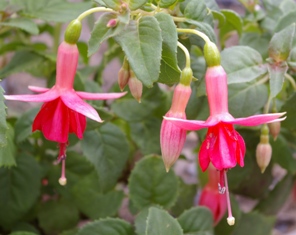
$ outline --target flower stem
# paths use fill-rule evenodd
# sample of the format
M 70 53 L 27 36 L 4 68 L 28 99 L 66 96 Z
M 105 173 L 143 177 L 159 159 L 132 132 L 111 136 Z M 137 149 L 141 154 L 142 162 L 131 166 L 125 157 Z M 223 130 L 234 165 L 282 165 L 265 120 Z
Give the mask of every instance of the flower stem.
M 286 73 L 285 76 L 286 79 L 290 82 L 292 86 L 294 91 L 296 91 L 296 83 L 292 76 Z
M 193 29 L 185 29 L 177 28 L 177 32 L 183 33 L 187 33 L 194 34 L 200 37 L 207 43 L 211 42 L 208 36 L 205 34 L 197 30 Z
M 81 21 L 87 16 L 93 13 L 98 12 L 108 12 L 117 13 L 117 12 L 109 8 L 101 7 L 94 7 L 96 8 L 92 8 L 84 12 L 77 17 L 77 20 Z
M 177 42 L 178 47 L 184 52 L 186 60 L 186 68 L 190 68 L 191 66 L 190 54 L 189 53 L 187 49 L 184 45 L 179 42 Z
M 175 22 L 185 22 L 186 20 L 186 18 L 182 17 L 172 17 Z

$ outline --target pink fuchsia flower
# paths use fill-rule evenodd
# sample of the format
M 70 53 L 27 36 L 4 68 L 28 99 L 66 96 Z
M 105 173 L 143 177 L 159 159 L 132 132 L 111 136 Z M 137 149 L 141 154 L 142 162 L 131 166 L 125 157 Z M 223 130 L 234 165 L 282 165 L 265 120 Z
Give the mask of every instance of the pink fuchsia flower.
M 62 175 L 59 182 L 63 185 L 66 185 L 65 170 L 66 147 L 68 143 L 68 133 L 75 133 L 79 139 L 83 138 L 83 134 L 86 126 L 86 117 L 98 122 L 102 122 L 96 110 L 82 100 L 98 100 L 115 99 L 121 97 L 127 93 L 91 93 L 75 91 L 73 85 L 76 72 L 79 54 L 76 44 L 71 44 L 64 42 L 59 46 L 57 58 L 56 81 L 55 85 L 50 89 L 31 86 L 28 87 L 33 91 L 41 93 L 42 94 L 30 95 L 9 95 L 3 96 L 8 100 L 14 100 L 30 102 L 45 102 L 42 106 L 39 112 L 35 118 L 32 127 L 32 131 L 40 130 L 47 140 L 58 142 L 60 150 L 57 160 L 62 161 Z
M 229 168 L 233 168 L 238 163 L 242 168 L 244 164 L 245 144 L 243 139 L 238 132 L 234 129 L 233 125 L 252 126 L 281 121 L 286 118 L 279 118 L 286 113 L 277 113 L 256 115 L 243 118 L 235 118 L 228 112 L 228 99 L 227 76 L 222 66 L 218 65 L 208 67 L 205 77 L 208 100 L 210 111 L 210 116 L 206 121 L 196 120 L 187 120 L 175 118 L 163 117 L 185 130 L 199 130 L 203 128 L 208 128 L 206 136 L 201 146 L 199 154 L 199 162 L 202 170 L 205 171 L 211 162 L 215 168 L 221 172 L 221 187 L 227 187 L 223 182 L 227 182 L 226 176 L 226 172 Z M 234 218 L 232 217 L 230 205 L 228 222 L 232 225 L 234 224 Z
M 226 211 L 227 207 L 225 203 L 226 199 L 225 195 L 218 191 L 217 185 L 218 185 L 220 181 L 219 178 L 219 173 L 211 164 L 208 169 L 208 176 L 209 178 L 208 182 L 202 190 L 200 198 L 198 203 L 200 206 L 204 206 L 208 208 L 209 208 L 212 213 L 215 225 L 219 222 L 224 215 Z
M 164 119 L 162 122 L 160 136 L 160 141 L 162 156 L 165 166 L 167 172 L 170 168 L 173 165 L 180 155 L 186 139 L 186 130 L 176 125 L 171 122 Z M 169 111 L 164 115 L 167 117 L 171 117 L 183 119 L 186 119 L 186 115 L 185 110 L 189 99 L 191 94 L 191 87 L 182 84 L 178 84 L 175 88 L 171 107 Z

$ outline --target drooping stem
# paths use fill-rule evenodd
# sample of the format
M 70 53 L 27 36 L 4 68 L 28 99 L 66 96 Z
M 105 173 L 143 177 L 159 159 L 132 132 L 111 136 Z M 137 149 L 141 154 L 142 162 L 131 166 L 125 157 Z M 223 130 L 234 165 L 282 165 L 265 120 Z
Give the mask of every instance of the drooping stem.
M 185 29 L 177 28 L 177 32 L 184 33 L 194 34 L 202 38 L 206 43 L 210 43 L 211 42 L 208 36 L 205 34 L 197 30 L 193 29 Z
M 101 7 L 94 7 L 96 8 L 92 8 L 84 12 L 77 17 L 77 20 L 81 21 L 87 16 L 96 12 L 108 12 L 117 13 L 117 12 L 109 8 Z
M 228 183 L 226 171 L 224 170 L 223 169 L 224 175 L 225 188 L 227 204 L 228 212 L 227 223 L 231 226 L 235 224 L 235 219 L 232 214 L 231 204 L 230 199 Z
M 264 112 L 262 113 L 266 114 L 269 113 L 270 104 L 272 99 L 272 97 L 273 96 L 269 95 L 267 102 L 264 108 Z
M 186 67 L 189 68 L 191 67 L 191 63 L 190 56 L 189 52 L 185 46 L 179 42 L 177 42 L 178 47 L 184 52 L 186 60 Z
M 292 76 L 286 73 L 285 76 L 286 79 L 290 82 L 292 86 L 294 91 L 296 91 L 296 83 Z

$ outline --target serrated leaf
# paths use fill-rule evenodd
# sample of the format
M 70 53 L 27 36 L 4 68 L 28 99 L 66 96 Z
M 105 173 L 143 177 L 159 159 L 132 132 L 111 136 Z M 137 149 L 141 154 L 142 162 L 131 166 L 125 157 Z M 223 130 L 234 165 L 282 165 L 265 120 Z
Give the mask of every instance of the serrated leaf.
M 14 55 L 10 61 L 0 72 L 0 78 L 4 78 L 14 73 L 27 71 L 33 68 L 40 66 L 40 62 L 41 64 L 44 60 L 44 57 L 43 57 L 38 54 L 31 51 L 24 50 L 22 51 L 17 51 Z
M 158 82 L 167 84 L 168 85 L 172 85 L 175 83 L 179 82 L 180 76 L 180 70 L 178 66 L 177 55 L 176 57 L 177 51 L 177 44 L 178 38 L 175 24 L 171 16 L 167 14 L 163 13 L 158 13 L 155 17 L 159 23 L 161 31 L 162 39 L 162 55 L 161 59 L 160 72 Z
M 103 219 L 96 221 L 88 223 L 84 226 L 78 231 L 77 235 L 88 235 L 92 234 L 101 235 L 133 235 L 134 233 L 132 226 L 132 225 L 123 220 L 119 219 L 111 218 L 107 218 L 109 219 Z
M 16 122 L 15 127 L 15 131 L 17 134 L 15 138 L 17 144 L 18 143 L 25 141 L 32 133 L 32 124 L 34 119 L 38 112 L 40 108 L 36 107 L 32 109 L 31 109 L 23 114 L 23 115 L 19 117 L 19 118 Z
M 202 207 L 198 206 L 200 207 L 196 207 L 189 209 L 191 210 L 187 210 L 178 217 L 178 221 L 181 226 L 183 230 L 184 234 L 194 235 L 205 234 L 209 235 L 213 235 L 213 218 L 212 214 L 209 209 L 205 208 L 207 207 Z
M 124 168 L 129 155 L 129 146 L 125 136 L 119 128 L 112 124 L 108 123 L 95 130 L 85 132 L 84 137 L 81 143 L 83 152 L 85 156 L 94 166 L 96 170 L 99 177 L 99 181 L 102 192 L 108 191 L 114 187 Z
M 147 4 L 147 0 L 130 0 L 128 1 L 129 7 L 131 10 L 135 10 L 139 8 L 145 4 L 146 2 Z
M 243 214 L 242 217 L 239 222 L 232 234 L 233 235 L 250 235 L 248 234 L 256 235 L 271 234 L 275 221 L 275 217 L 267 217 L 255 212 L 252 212 L 247 214 Z
M 92 2 L 80 2 L 76 3 L 70 2 L 63 0 L 37 0 L 39 1 L 31 0 L 22 0 L 23 13 L 26 15 L 50 22 L 68 22 L 74 19 L 79 16 L 78 15 L 92 7 Z
M 36 201 L 38 197 L 40 192 L 41 180 L 41 170 L 34 158 L 28 155 L 23 154 L 19 154 L 16 158 L 17 167 L 11 167 L 10 169 L 4 168 L 0 168 L 0 185 L 1 189 L 0 196 L 0 224 L 4 227 L 9 227 L 28 212 Z
M 295 23 L 296 11 L 296 10 L 293 11 L 287 14 L 283 14 L 282 10 L 281 12 L 282 14 L 280 18 L 277 18 L 276 24 L 274 30 L 274 32 L 278 32 L 284 29 L 294 23 Z
M 292 187 L 293 187 L 293 180 L 291 175 L 287 174 L 280 182 L 278 182 L 274 189 L 270 192 L 269 192 L 268 196 L 267 196 L 261 200 L 259 202 L 254 209 L 255 210 L 267 215 L 276 215 L 282 207 L 283 205 L 287 200 Z
M 79 212 L 75 206 L 69 201 L 65 199 L 60 199 L 62 200 L 42 202 L 40 206 L 37 217 L 39 222 L 39 225 L 46 233 L 51 234 L 56 234 L 66 229 L 69 229 L 76 225 L 79 219 Z
M 151 155 L 144 158 L 137 163 L 130 176 L 129 181 L 129 186 L 130 198 L 135 206 L 139 209 L 155 204 L 163 206 L 165 208 L 169 208 L 175 204 L 178 194 L 178 180 L 176 176 L 173 171 L 166 173 L 162 159 L 159 156 Z
M 38 27 L 35 22 L 30 19 L 26 18 L 12 18 L 8 20 L 3 22 L 0 22 L 0 25 L 5 26 L 17 28 L 21 29 L 31 34 L 36 35 L 40 32 L 39 31 Z
M 296 128 L 296 121 L 295 123 L 296 117 L 296 105 L 295 107 L 296 99 L 296 93 L 293 93 L 281 108 L 281 112 L 287 112 L 285 121 L 281 123 L 282 126 L 287 128 L 295 130 Z
M 15 156 L 16 152 L 16 147 L 14 143 L 14 134 L 15 134 L 13 129 L 10 125 L 7 131 L 7 142 L 5 146 L 0 147 L 0 167 L 9 167 L 16 166 Z
M 147 221 L 146 233 L 144 234 L 149 235 L 183 235 L 182 229 L 176 219 L 175 219 L 167 213 L 169 212 L 164 211 L 164 210 L 153 207 L 149 209 L 149 211 Z
M 131 136 L 132 138 L 136 143 L 139 147 L 141 151 L 144 155 L 155 153 L 160 153 L 160 137 L 159 132 L 161 125 L 161 120 L 157 118 L 151 118 L 147 119 L 140 122 L 132 122 L 130 123 L 131 131 Z
M 282 89 L 285 78 L 285 75 L 288 69 L 288 66 L 286 62 L 284 62 L 280 64 L 269 64 L 267 65 L 268 67 L 269 76 L 270 80 L 269 79 L 270 89 L 270 94 L 272 98 L 276 96 Z
M 158 80 L 160 69 L 160 65 L 162 44 L 161 31 L 158 21 L 153 17 L 149 16 L 145 16 L 136 21 L 131 21 L 127 27 L 119 35 L 114 38 L 119 43 L 126 55 L 130 65 L 136 76 L 144 85 L 148 87 L 152 87 L 153 83 Z
M 245 46 L 234 46 L 221 51 L 221 64 L 225 70 L 228 76 L 228 84 L 237 83 L 243 83 L 252 81 L 258 78 L 267 73 L 267 70 L 263 63 L 261 55 L 255 50 L 249 47 Z
M 123 191 L 110 191 L 105 194 L 101 194 L 99 185 L 98 178 L 96 174 L 90 174 L 83 178 L 76 183 L 72 190 L 75 200 L 77 207 L 86 215 L 91 219 L 95 219 L 102 218 L 109 216 L 114 216 L 117 212 L 119 208 L 124 197 Z
M 273 59 L 273 60 L 277 62 L 281 62 L 287 60 L 288 57 L 291 50 L 292 42 L 294 37 L 296 24 L 294 23 L 279 32 L 274 34 L 269 44 L 269 57 Z
M 198 21 L 202 22 L 207 16 L 207 8 L 203 0 L 199 1 L 189 1 L 184 10 L 184 14 L 185 18 L 190 19 L 197 21 Z
M 8 129 L 6 121 L 6 106 L 4 102 L 3 90 L 1 86 L 0 87 L 0 120 L 0 148 L 6 145 L 7 141 L 6 137 L 7 129 Z
M 272 159 L 281 166 L 285 169 L 290 173 L 292 174 L 296 173 L 296 159 L 294 158 L 292 150 L 289 148 L 289 144 L 280 134 L 275 141 L 270 139 L 270 143 L 272 147 Z
M 116 26 L 117 27 L 107 27 L 108 22 L 112 19 L 116 19 L 118 17 L 114 14 L 110 13 L 106 13 L 101 16 L 95 24 L 91 33 L 90 40 L 89 38 L 88 45 L 88 56 L 90 56 L 94 54 L 99 48 L 102 42 L 106 40 L 111 37 L 113 37 L 117 35 L 124 29 L 125 25 L 119 21 Z
M 229 87 L 229 110 L 232 115 L 236 117 L 244 117 L 252 115 L 255 113 L 265 105 L 267 101 L 268 97 L 268 91 L 265 85 L 264 84 L 252 83 L 240 83 L 236 84 L 231 84 Z

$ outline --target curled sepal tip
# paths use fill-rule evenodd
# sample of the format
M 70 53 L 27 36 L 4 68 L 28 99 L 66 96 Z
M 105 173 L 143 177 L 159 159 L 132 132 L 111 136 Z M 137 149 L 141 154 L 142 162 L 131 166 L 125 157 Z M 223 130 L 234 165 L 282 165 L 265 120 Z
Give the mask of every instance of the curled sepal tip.
M 65 32 L 64 38 L 67 43 L 72 44 L 76 44 L 79 39 L 81 32 L 82 26 L 81 21 L 80 21 L 76 19 L 72 21 L 71 21 L 67 28 Z

